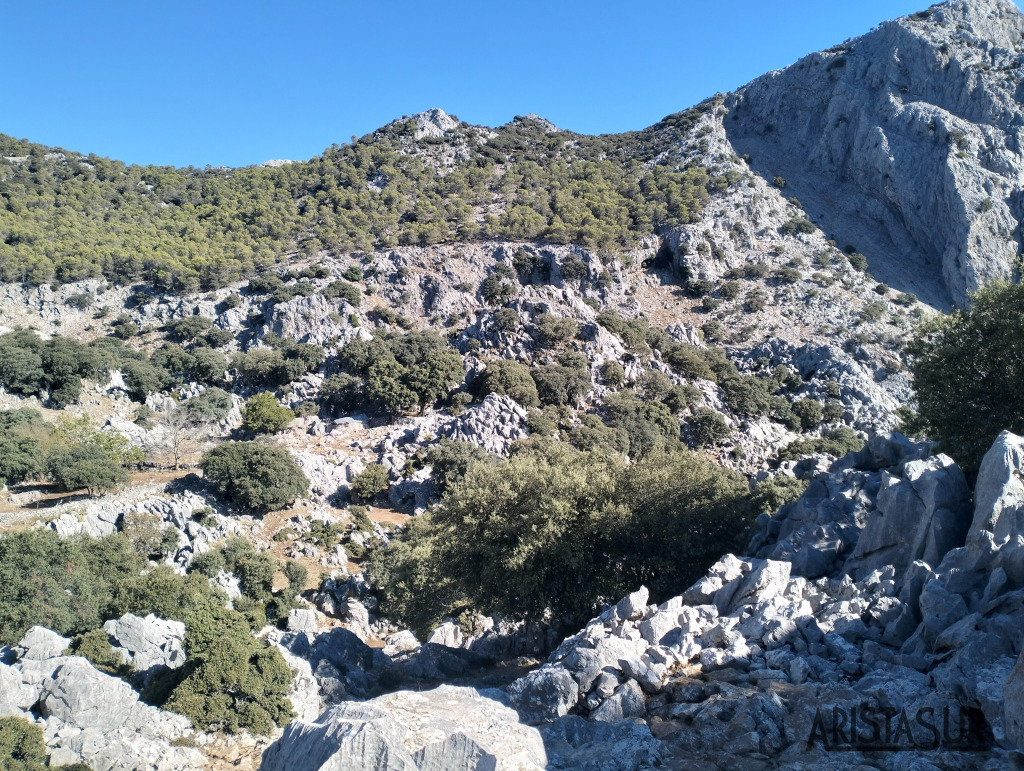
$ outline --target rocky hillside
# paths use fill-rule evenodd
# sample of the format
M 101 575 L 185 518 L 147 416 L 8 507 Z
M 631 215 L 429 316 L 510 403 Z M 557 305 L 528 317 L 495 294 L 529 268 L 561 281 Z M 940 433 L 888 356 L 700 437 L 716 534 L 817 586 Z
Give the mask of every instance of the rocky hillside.
M 533 114 L 495 128 L 468 125 L 438 109 L 407 117 L 313 159 L 234 170 L 138 167 L 0 136 L 0 586 L 0 749 L 19 742 L 42 760 L 105 769 L 259 768 L 580 769 L 834 767 L 996 769 L 1018 760 L 1022 737 L 1023 423 L 992 425 L 975 460 L 896 433 L 918 394 L 904 343 L 980 286 L 1018 271 L 1024 16 L 1005 0 L 951 0 L 755 80 L 640 131 L 597 137 L 572 134 Z M 1018 349 L 1010 339 L 993 364 L 1004 381 Z M 1002 304 L 996 319 L 1024 319 L 1024 302 Z M 846 725 L 881 726 L 870 741 Z
M 1022 240 L 1018 225 L 1024 213 L 1020 180 L 1022 167 L 1020 86 L 1024 49 L 1024 16 L 1010 0 L 965 0 L 944 3 L 906 18 L 885 22 L 869 34 L 804 58 L 788 68 L 765 75 L 727 97 L 724 124 L 731 145 L 768 177 L 781 176 L 807 209 L 811 218 L 841 244 L 853 244 L 868 256 L 872 272 L 882 280 L 938 306 L 965 305 L 969 293 L 996 277 L 1007 277 L 1018 268 Z

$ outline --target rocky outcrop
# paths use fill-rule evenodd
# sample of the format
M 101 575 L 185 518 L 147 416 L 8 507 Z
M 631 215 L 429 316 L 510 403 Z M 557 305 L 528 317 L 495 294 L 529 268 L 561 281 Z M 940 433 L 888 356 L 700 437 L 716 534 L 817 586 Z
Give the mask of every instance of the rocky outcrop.
M 85 658 L 62 655 L 71 641 L 43 627 L 33 627 L 13 650 L 14 658 L 10 664 L 0 664 L 0 714 L 40 722 L 51 766 L 79 763 L 112 771 L 189 771 L 206 767 L 206 760 L 198 750 L 183 746 L 194 734 L 188 719 L 141 703 L 137 692 L 125 681 L 99 672 Z M 155 630 L 162 624 L 173 623 L 150 617 L 133 621 L 126 617 L 115 623 L 122 640 L 143 652 L 153 650 Z
M 972 529 L 990 531 L 998 542 L 1017 534 L 1024 533 L 1024 439 L 1004 430 L 983 458 L 974 490 L 975 512 Z
M 143 619 L 130 613 L 118 619 L 107 621 L 102 628 L 107 633 L 114 651 L 120 655 L 123 662 L 132 665 L 143 686 L 154 675 L 164 670 L 181 668 L 187 657 L 184 650 L 185 626 L 182 622 L 161 619 L 150 613 Z
M 882 23 L 875 31 L 758 78 L 726 99 L 723 123 L 731 145 L 769 178 L 783 177 L 787 194 L 796 195 L 812 218 L 841 244 L 851 243 L 868 256 L 871 271 L 879 279 L 937 305 L 966 304 L 968 294 L 994 278 L 1010 276 L 1019 248 L 1017 226 L 1024 213 L 1021 178 L 1024 161 L 1018 131 L 1021 114 L 1016 73 L 1021 65 L 1019 42 L 1024 31 L 1024 15 L 1008 0 L 952 0 L 910 17 Z
M 819 710 L 834 710 L 848 720 L 851 709 L 903 711 L 911 720 L 939 713 L 964 722 L 964 735 L 936 738 L 950 767 L 984 758 L 995 764 L 1021 738 L 1021 649 L 1024 642 L 1024 590 L 1015 573 L 1024 534 L 1017 529 L 996 540 L 992 530 L 1003 518 L 991 512 L 1014 512 L 1019 498 L 1020 438 L 1003 433 L 987 456 L 972 518 L 970 492 L 959 469 L 943 455 L 924 457 L 928 449 L 897 435 L 875 437 L 863 451 L 834 463 L 832 471 L 819 474 L 803 497 L 765 522 L 753 543 L 760 557 L 726 556 L 684 594 L 653 606 L 644 588 L 622 600 L 560 645 L 545 664 L 508 687 L 508 697 L 525 721 L 553 723 L 569 715 L 619 725 L 630 719 L 643 718 L 663 759 L 703 759 L 720 767 L 766 756 L 779 764 L 821 763 L 829 756 L 814 727 Z M 883 563 L 871 569 L 871 554 L 884 554 Z M 961 753 L 965 747 L 982 751 L 981 755 Z
M 333 349 L 355 339 L 368 339 L 372 336 L 361 326 L 352 324 L 347 317 L 356 310 L 342 301 L 331 301 L 318 293 L 307 297 L 298 297 L 286 302 L 274 304 L 267 317 L 268 322 L 264 329 L 280 337 L 303 343 L 311 343 Z
M 287 769 L 362 769 L 378 771 L 483 771 L 488 768 L 497 771 L 539 771 L 548 765 L 544 745 L 537 730 L 519 723 L 516 713 L 501 702 L 500 695 L 452 686 L 442 686 L 432 691 L 395 693 L 362 703 L 350 702 L 333 707 L 314 722 L 295 721 L 287 726 L 283 736 L 264 753 L 261 768 L 265 771 L 283 771 Z
M 836 345 L 805 344 L 797 346 L 778 338 L 771 338 L 744 352 L 736 352 L 741 364 L 749 368 L 767 359 L 770 367 L 785 366 L 800 375 L 804 382 L 793 398 L 814 398 L 824 403 L 832 399 L 839 401 L 843 410 L 843 422 L 857 429 L 871 433 L 891 430 L 896 422 L 895 411 L 911 398 L 910 379 L 906 373 L 890 372 L 875 358 L 856 346 L 853 354 Z M 839 392 L 830 394 L 828 389 L 837 387 Z
M 1024 748 L 1024 652 L 1023 650 L 1013 670 L 1004 687 L 1002 694 L 1006 735 L 1008 740 L 1017 748 Z

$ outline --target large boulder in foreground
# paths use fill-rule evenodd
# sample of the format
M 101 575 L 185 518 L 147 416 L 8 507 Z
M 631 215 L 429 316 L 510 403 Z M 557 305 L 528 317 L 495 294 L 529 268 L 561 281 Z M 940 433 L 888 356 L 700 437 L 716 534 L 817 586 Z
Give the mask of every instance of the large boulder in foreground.
M 1008 431 L 1003 431 L 983 458 L 975 487 L 975 509 L 972 530 L 983 529 L 992 532 L 998 542 L 1024 533 L 1024 438 L 1015 435 Z
M 261 768 L 265 771 L 283 771 L 300 768 L 306 771 L 538 771 L 548 765 L 543 742 L 536 729 L 520 724 L 517 714 L 486 692 L 446 685 L 427 692 L 398 692 L 360 703 L 346 702 L 330 709 L 314 722 L 294 721 L 287 726 L 282 737 L 264 752 Z

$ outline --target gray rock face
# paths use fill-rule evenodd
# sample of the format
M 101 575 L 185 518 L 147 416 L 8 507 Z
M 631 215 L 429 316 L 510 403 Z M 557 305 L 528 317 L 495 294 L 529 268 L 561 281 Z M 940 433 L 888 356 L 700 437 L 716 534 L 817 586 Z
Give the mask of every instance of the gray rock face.
M 762 529 L 752 539 L 747 551 L 757 557 L 790 562 L 793 574 L 809 578 L 831 575 L 841 569 L 858 579 L 892 564 L 901 576 L 915 560 L 927 553 L 934 563 L 952 548 L 961 546 L 971 518 L 967 502 L 970 492 L 959 468 L 943 455 L 925 460 L 927 445 L 911 442 L 900 434 L 876 434 L 865 449 L 834 463 L 829 473 L 815 475 L 802 497 L 762 521 Z
M 112 730 L 127 723 L 138 703 L 138 694 L 124 681 L 104 675 L 96 670 L 84 659 L 73 657 L 57 668 L 52 677 L 42 684 L 42 701 L 44 715 L 85 728 L 95 728 L 101 730 Z
M 25 635 L 19 643 L 18 648 L 20 654 L 19 658 L 30 660 L 45 660 L 61 656 L 71 643 L 70 639 L 61 636 L 49 629 L 39 626 L 33 626 Z
M 952 0 L 916 16 L 883 23 L 872 33 L 805 58 L 790 67 L 760 77 L 727 98 L 724 127 L 737 153 L 751 155 L 754 167 L 786 178 L 786 190 L 799 198 L 813 219 L 842 243 L 853 243 L 868 256 L 870 269 L 877 278 L 937 305 L 966 304 L 967 294 L 995 277 L 1009 277 L 1018 248 L 1016 228 L 1024 213 L 1021 192 L 1022 151 L 1017 130 L 1021 115 L 1016 77 L 1024 16 L 1009 0 Z
M 1024 439 L 1004 430 L 983 458 L 975 488 L 975 513 L 972 529 L 991 531 L 997 541 L 1003 541 L 1014 535 L 1024 533 Z
M 162 711 L 139 702 L 137 692 L 122 680 L 100 673 L 87 660 L 77 657 L 59 657 L 50 661 L 51 672 L 40 684 L 37 699 L 38 709 L 46 719 L 44 738 L 62 762 L 84 762 L 92 767 L 123 771 L 184 771 L 206 767 L 205 759 L 196 749 L 171 744 L 176 740 L 188 737 L 193 733 L 187 717 Z M 22 679 L 34 677 L 22 665 Z M 30 660 L 26 663 L 43 664 L 38 660 Z
M 1004 710 L 1004 722 L 1007 739 L 1018 749 L 1024 749 L 1024 653 L 1023 651 L 1006 683 L 1002 694 Z
M 515 682 L 508 690 L 510 701 L 516 708 L 523 720 L 529 723 L 549 722 L 565 715 L 575 706 L 579 696 L 579 687 L 575 679 L 563 668 L 541 668 Z
M 514 771 L 538 771 L 548 765 L 543 742 L 537 730 L 521 724 L 514 712 L 487 693 L 468 688 L 441 686 L 431 692 L 399 692 L 361 703 L 350 702 L 333 707 L 314 722 L 295 721 L 287 726 L 282 737 L 265 751 L 261 767 L 266 771 L 291 769 L 343 771 Z
M 880 490 L 876 501 L 877 509 L 870 517 L 859 538 L 853 555 L 846 565 L 846 571 L 856 579 L 888 565 L 894 566 L 898 580 L 914 560 L 921 560 L 931 565 L 937 565 L 949 550 L 962 545 L 971 522 L 970 499 L 971 493 L 962 472 L 945 454 L 904 464 L 901 476 L 883 473 Z
M 649 728 L 642 723 L 629 721 L 614 723 L 588 721 L 570 714 L 540 729 L 550 761 L 550 767 L 586 771 L 627 771 L 654 766 L 659 757 L 659 743 L 652 736 Z
M 128 613 L 119 619 L 106 622 L 103 628 L 110 638 L 112 646 L 121 654 L 123 661 L 132 663 L 144 681 L 161 669 L 176 669 L 184 665 L 186 656 L 183 646 L 186 625 L 179 621 L 167 621 L 150 614 L 143 618 Z
M 4 664 L 0 664 L 0 716 L 23 716 L 25 712 L 38 701 L 38 692 L 36 688 L 23 682 L 20 672 Z
M 339 303 L 330 301 L 318 293 L 307 297 L 297 297 L 287 302 L 273 305 L 271 312 L 267 314 L 269 320 L 267 331 L 271 331 L 281 337 L 292 339 L 298 342 L 312 343 L 323 346 L 339 346 L 358 338 L 366 339 L 369 335 L 362 326 L 354 327 L 347 320 L 348 314 L 354 310 L 350 306 L 345 313 L 339 314 Z

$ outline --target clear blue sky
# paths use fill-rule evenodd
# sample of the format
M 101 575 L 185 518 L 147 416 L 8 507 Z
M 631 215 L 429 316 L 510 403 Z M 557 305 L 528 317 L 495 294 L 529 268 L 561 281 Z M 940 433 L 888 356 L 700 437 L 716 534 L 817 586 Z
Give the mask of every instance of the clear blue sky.
M 714 93 L 734 89 L 767 70 L 785 66 L 805 54 L 862 34 L 882 21 L 927 7 L 929 0 L 861 0 L 853 2 L 734 0 L 571 1 L 465 2 L 302 0 L 295 2 L 192 0 L 169 2 L 5 0 L 0 15 L 5 32 L 0 57 L 4 80 L 0 102 L 0 132 L 43 143 L 135 162 L 183 165 L 243 165 L 275 158 L 304 159 L 407 114 L 438 106 L 474 124 L 500 125 L 518 114 L 537 113 L 565 128 L 590 134 L 643 128 Z

